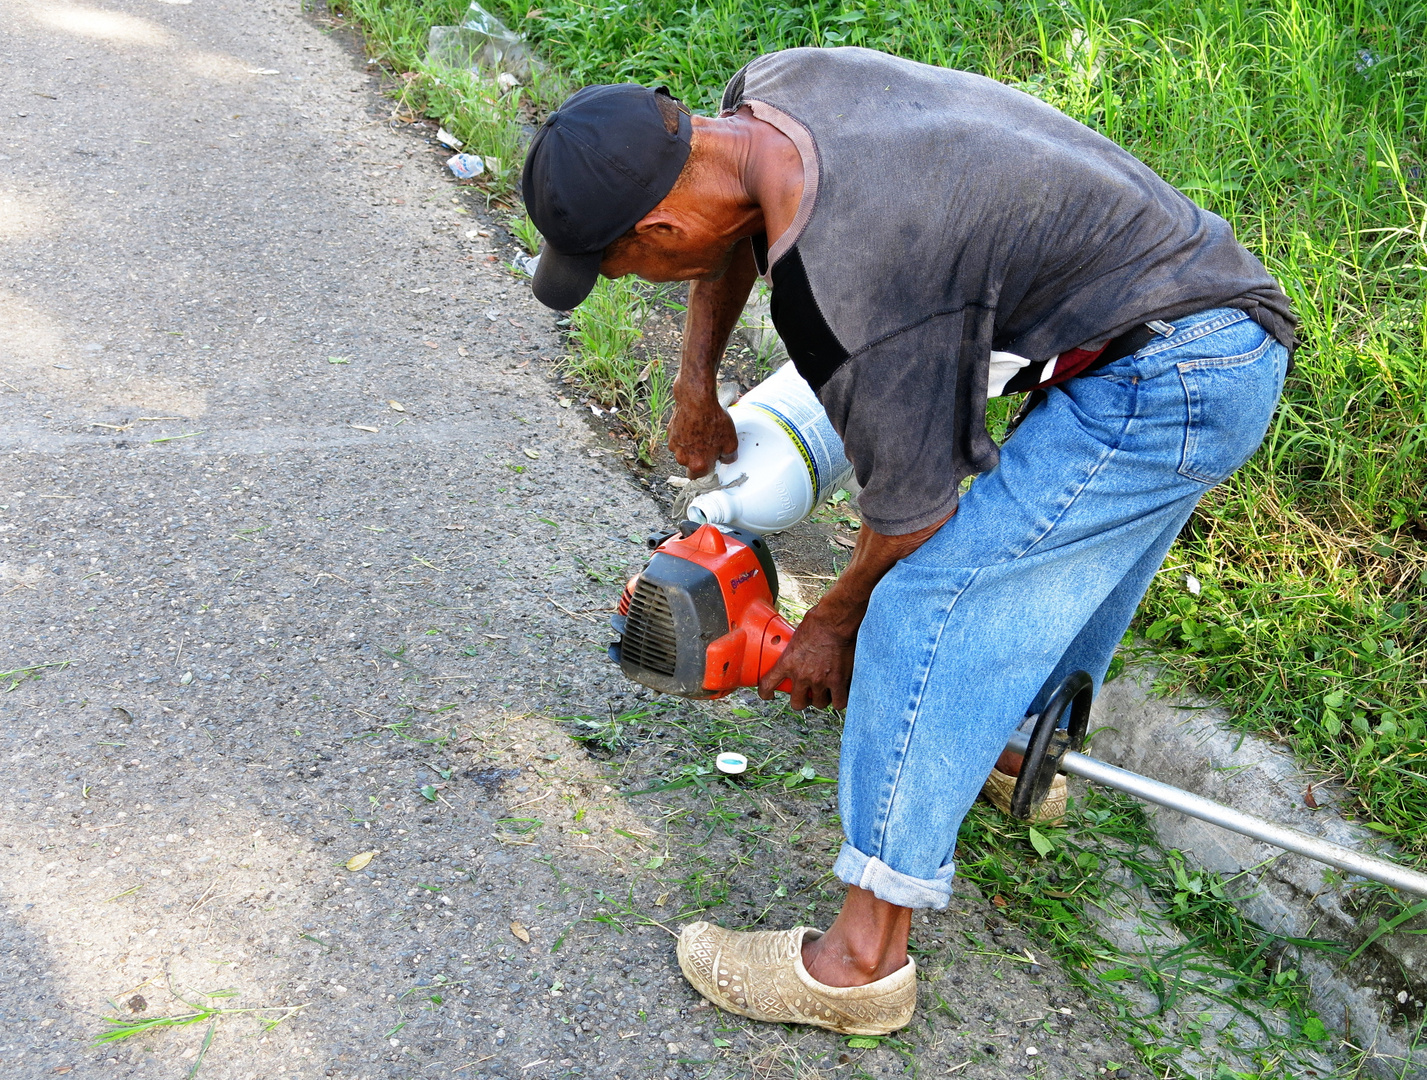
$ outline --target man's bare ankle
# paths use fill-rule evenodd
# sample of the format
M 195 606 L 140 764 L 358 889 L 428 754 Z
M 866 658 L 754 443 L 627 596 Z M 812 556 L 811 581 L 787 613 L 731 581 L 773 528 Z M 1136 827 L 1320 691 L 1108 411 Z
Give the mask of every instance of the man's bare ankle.
M 905 958 L 898 963 L 890 963 L 890 958 L 883 955 L 860 955 L 843 941 L 829 941 L 828 936 L 804 942 L 802 950 L 804 965 L 810 976 L 824 985 L 840 987 L 861 986 L 876 982 L 904 966 Z

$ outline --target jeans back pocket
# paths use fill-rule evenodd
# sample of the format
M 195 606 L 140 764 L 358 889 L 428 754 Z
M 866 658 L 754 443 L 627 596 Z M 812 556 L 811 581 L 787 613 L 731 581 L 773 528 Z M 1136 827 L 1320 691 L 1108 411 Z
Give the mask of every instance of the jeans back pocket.
M 1271 419 L 1282 385 L 1282 368 L 1286 350 L 1267 333 L 1260 344 L 1250 352 L 1228 357 L 1205 357 L 1176 364 L 1186 401 L 1187 415 L 1179 474 L 1210 486 L 1221 483 L 1252 456 L 1262 440 Z

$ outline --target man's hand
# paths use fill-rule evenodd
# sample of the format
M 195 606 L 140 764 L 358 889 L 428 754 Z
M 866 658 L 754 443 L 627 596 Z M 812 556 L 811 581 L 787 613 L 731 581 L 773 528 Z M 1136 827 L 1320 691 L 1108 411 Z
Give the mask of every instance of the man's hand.
M 701 395 L 690 400 L 676 399 L 676 408 L 670 423 L 668 444 L 678 463 L 686 468 L 692 480 L 710 473 L 718 462 L 730 463 L 736 459 L 738 442 L 734 424 L 729 413 L 715 399 L 706 399 Z
M 757 686 L 760 696 L 768 700 L 784 678 L 792 681 L 790 707 L 799 710 L 808 706 L 846 708 L 852 675 L 856 637 L 875 586 L 900 559 L 907 557 L 932 537 L 952 515 L 936 523 L 912 533 L 893 536 L 882 535 L 866 524 L 860 529 L 852 558 L 838 580 L 818 604 L 813 607 L 796 630 L 783 655 Z
M 823 620 L 814 607 L 798 627 L 779 660 L 759 684 L 758 693 L 764 699 L 771 699 L 775 689 L 785 678 L 791 681 L 790 707 L 795 710 L 807 708 L 846 707 L 852 674 L 856 637 L 847 635 Z

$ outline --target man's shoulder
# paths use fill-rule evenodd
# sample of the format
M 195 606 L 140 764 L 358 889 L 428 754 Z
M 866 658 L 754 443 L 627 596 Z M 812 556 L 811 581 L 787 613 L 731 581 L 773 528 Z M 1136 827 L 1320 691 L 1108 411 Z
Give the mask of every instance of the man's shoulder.
M 727 84 L 721 104 L 723 112 L 733 111 L 746 98 L 767 100 L 812 93 L 844 92 L 853 93 L 874 84 L 879 90 L 895 81 L 927 81 L 944 84 L 972 84 L 992 81 L 970 72 L 931 66 L 867 48 L 846 46 L 833 48 L 801 47 L 763 54 L 746 64 Z

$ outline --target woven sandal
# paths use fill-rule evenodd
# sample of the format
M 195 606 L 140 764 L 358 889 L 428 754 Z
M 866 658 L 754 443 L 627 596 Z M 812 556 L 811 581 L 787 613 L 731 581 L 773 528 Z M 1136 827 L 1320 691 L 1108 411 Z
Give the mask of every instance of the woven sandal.
M 1031 820 L 1032 824 L 1044 824 L 1057 825 L 1063 822 L 1067 807 L 1068 790 L 1065 775 L 1057 774 L 1044 801 L 1033 813 Z M 1012 794 L 1018 778 L 993 768 L 984 785 L 981 794 L 1001 811 L 1009 816 Z
M 700 921 L 683 926 L 677 947 L 678 962 L 687 980 L 703 997 L 721 1009 L 761 1021 L 812 1025 L 849 1035 L 883 1036 L 908 1025 L 913 1015 L 916 998 L 916 967 L 912 958 L 898 971 L 872 984 L 854 987 L 828 987 L 809 976 L 800 955 L 805 938 L 817 939 L 823 932 L 805 926 L 783 931 L 737 932 Z

